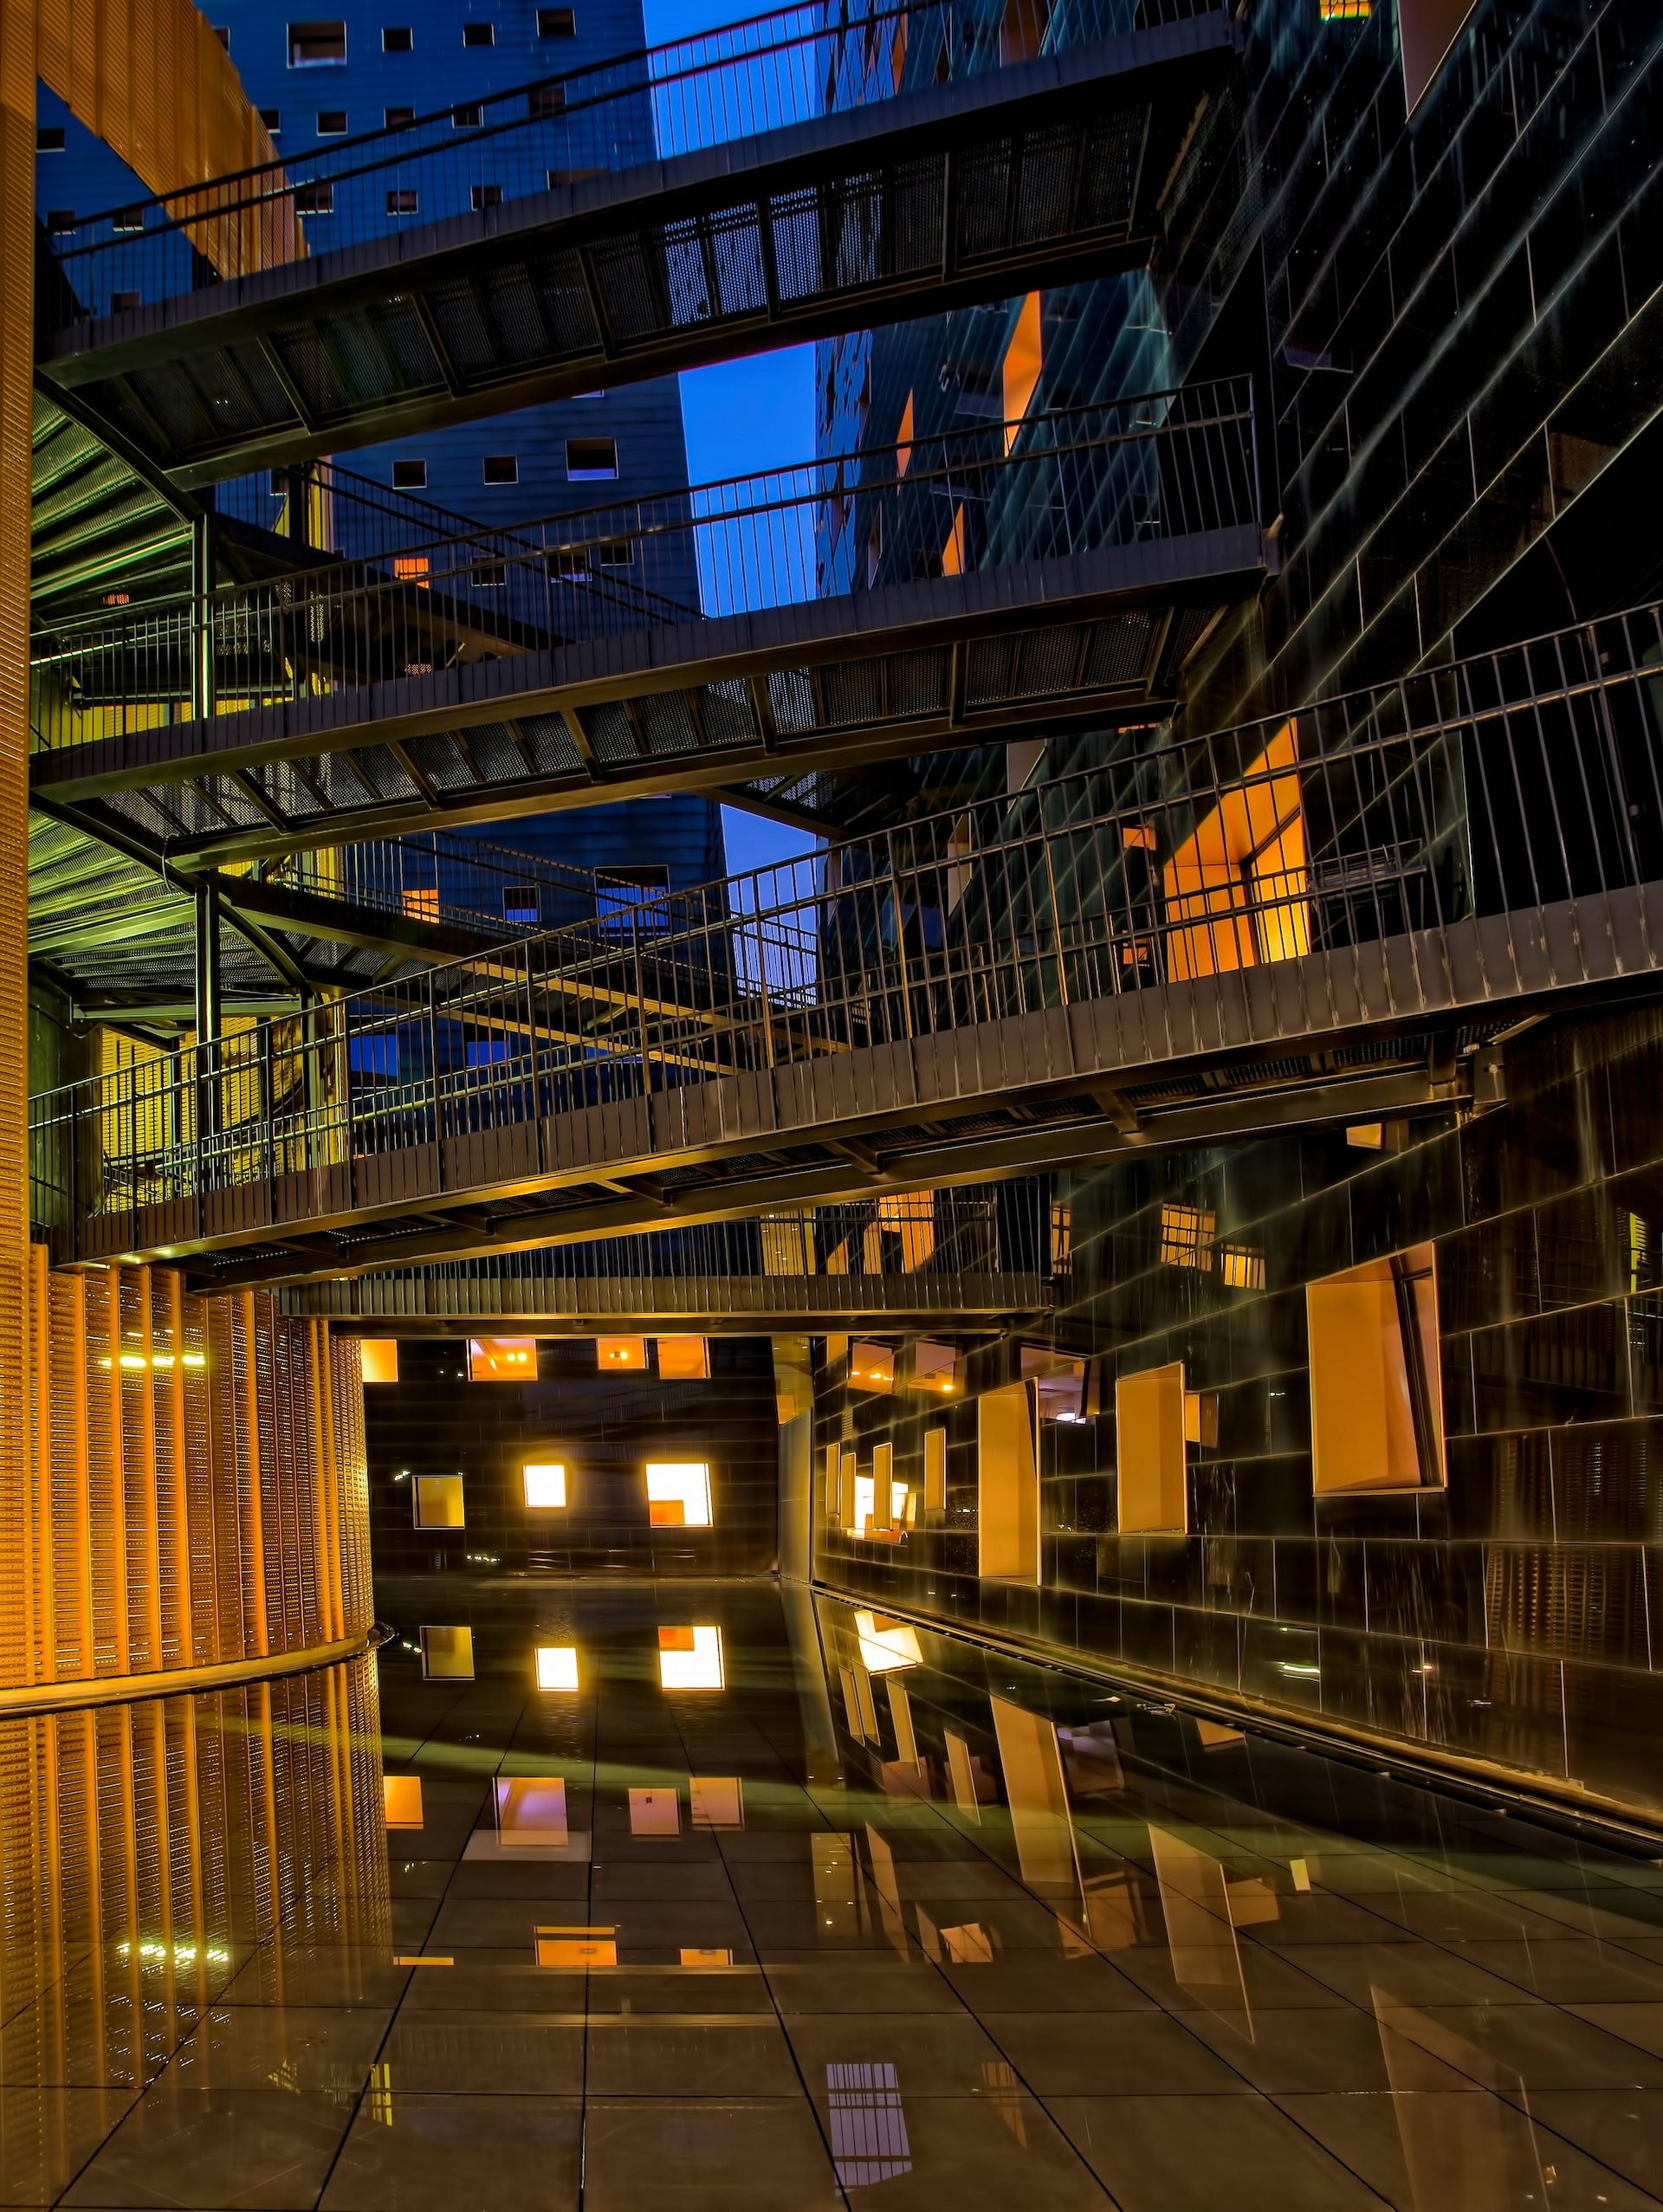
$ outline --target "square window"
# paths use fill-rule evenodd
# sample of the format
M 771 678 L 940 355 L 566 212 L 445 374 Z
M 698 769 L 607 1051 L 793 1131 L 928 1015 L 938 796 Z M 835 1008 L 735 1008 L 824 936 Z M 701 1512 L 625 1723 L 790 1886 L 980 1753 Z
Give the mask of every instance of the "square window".
M 498 183 L 474 184 L 471 187 L 471 204 L 474 211 L 483 211 L 501 205 L 503 198 L 502 186 Z M 517 481 L 517 463 L 513 476 L 503 481 Z
M 348 126 L 347 111 L 328 110 L 318 112 L 316 121 L 316 132 L 319 136 L 346 135 Z
M 281 126 L 281 110 L 275 107 L 263 107 L 259 110 L 260 120 L 269 133 L 275 136 L 280 133 Z
M 676 1839 L 681 1834 L 679 1791 L 675 1787 L 631 1788 L 628 1791 L 631 1835 L 636 1837 Z
M 494 1784 L 498 1843 L 501 1848 L 562 1848 L 569 1842 L 565 1782 L 560 1777 L 498 1778 Z
M 463 1478 L 459 1475 L 417 1476 L 413 1482 L 413 1524 L 419 1529 L 460 1529 L 465 1526 Z
M 511 485 L 518 482 L 518 456 L 511 455 L 484 456 L 482 468 L 484 483 L 488 485 Z
M 386 195 L 386 211 L 389 216 L 414 216 L 418 210 L 418 195 L 414 188 L 400 188 L 389 191 Z
M 482 120 L 482 110 L 479 103 L 458 105 L 452 109 L 452 119 L 453 127 L 459 129 L 480 127 Z
M 297 214 L 317 216 L 332 215 L 333 211 L 333 182 L 322 182 L 296 187 L 293 203 Z
M 511 922 L 535 926 L 540 918 L 536 888 L 533 885 L 513 884 L 505 887 L 503 892 L 503 912 L 505 920 Z
M 419 1630 L 424 1679 L 472 1680 L 475 1674 L 471 1627 L 463 1626 L 424 1627 Z
M 339 20 L 291 23 L 288 27 L 288 67 L 344 66 L 347 58 L 346 21 Z
M 385 1775 L 384 1779 L 384 1808 L 385 1825 L 391 1828 L 421 1828 L 424 1825 L 422 1778 L 417 1775 Z
M 536 1339 L 469 1339 L 468 1361 L 469 1378 L 471 1382 L 534 1382 L 537 1379 Z
M 699 1689 L 721 1690 L 725 1685 L 721 1631 L 716 1625 L 703 1625 L 684 1627 L 661 1627 L 658 1633 L 661 1686 L 665 1691 Z
M 573 1693 L 579 1690 L 577 1650 L 575 1646 L 539 1646 L 535 1654 L 537 1686 L 540 1691 Z
M 413 30 L 408 26 L 388 26 L 382 29 L 382 49 L 386 52 L 411 52 L 413 47 Z
M 658 1370 L 662 1380 L 708 1380 L 709 1376 L 709 1344 L 705 1336 L 662 1338 L 657 1341 Z
M 495 29 L 492 23 L 470 22 L 463 24 L 463 42 L 465 48 L 489 48 L 495 45 Z
M 565 1463 L 545 1463 L 527 1464 L 522 1471 L 525 1501 L 527 1510 L 562 1510 L 567 1505 L 566 1469 Z
M 742 1786 L 739 1777 L 692 1777 L 689 1781 L 690 1815 L 692 1827 L 712 1828 L 740 1828 L 743 1827 Z
M 399 1379 L 398 1340 L 387 1338 L 363 1338 L 359 1340 L 362 1380 L 366 1384 L 396 1384 Z
M 396 459 L 392 464 L 392 483 L 394 488 L 411 490 L 426 489 L 428 481 L 426 459 Z
M 566 106 L 566 92 L 563 84 L 536 86 L 528 94 L 527 110 L 529 120 L 548 120 L 562 113 Z
M 63 126 L 39 126 L 36 131 L 36 149 L 38 152 L 61 152 L 66 149 L 66 131 Z
M 75 227 L 75 210 L 69 209 L 55 209 L 49 211 L 48 224 L 49 232 L 57 235 L 73 230 Z
M 649 1463 L 645 1471 L 650 1526 L 708 1527 L 713 1524 L 709 1470 L 707 1463 Z
M 616 440 L 609 437 L 588 437 L 566 440 L 566 475 L 569 481 L 616 480 L 619 473 Z
M 575 33 L 575 10 L 567 7 L 540 8 L 537 11 L 537 35 L 540 38 L 574 36 Z
M 112 230 L 115 236 L 128 236 L 141 233 L 145 228 L 144 210 L 140 207 L 118 210 L 112 216 Z
M 414 124 L 415 110 L 410 106 L 387 107 L 384 111 L 384 127 L 390 131 L 408 129 Z
M 645 1339 L 641 1337 L 603 1337 L 597 1339 L 597 1366 L 599 1373 L 644 1372 L 647 1365 Z

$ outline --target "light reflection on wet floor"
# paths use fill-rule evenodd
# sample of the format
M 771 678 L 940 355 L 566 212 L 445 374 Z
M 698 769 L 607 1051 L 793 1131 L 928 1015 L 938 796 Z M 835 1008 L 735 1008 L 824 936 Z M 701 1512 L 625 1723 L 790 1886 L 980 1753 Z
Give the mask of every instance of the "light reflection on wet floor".
M 924 1634 L 916 1644 L 806 1594 L 730 1584 L 469 1598 L 447 1577 L 450 1616 L 472 1620 L 475 1679 L 424 1680 L 414 1593 L 379 1660 L 254 1693 L 7 1725 L 1 2202 L 112 2206 L 700 2208 L 1116 2204 L 1132 2212 L 1640 2207 L 1663 2202 L 1663 1870 L 1318 1757 L 1220 1730 Z M 534 1687 L 537 1647 L 576 1652 L 578 1691 Z M 720 1630 L 721 1689 L 660 1686 L 713 1671 L 694 1627 Z

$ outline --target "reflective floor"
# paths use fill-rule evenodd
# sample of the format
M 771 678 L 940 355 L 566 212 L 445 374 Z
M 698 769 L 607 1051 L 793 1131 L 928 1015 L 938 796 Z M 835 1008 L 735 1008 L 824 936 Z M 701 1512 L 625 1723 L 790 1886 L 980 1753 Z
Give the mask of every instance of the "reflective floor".
M 417 1584 L 382 1594 L 401 1633 L 374 1661 L 256 1691 L 9 1724 L 0 1733 L 4 1885 L 0 2194 L 5 2203 L 109 2206 L 464 2208 L 1122 2207 L 1128 2212 L 1343 2212 L 1365 2205 L 1469 2212 L 1663 2203 L 1663 1869 L 1323 1758 L 1217 1728 L 772 1585 L 489 1594 L 444 1577 L 445 1620 Z

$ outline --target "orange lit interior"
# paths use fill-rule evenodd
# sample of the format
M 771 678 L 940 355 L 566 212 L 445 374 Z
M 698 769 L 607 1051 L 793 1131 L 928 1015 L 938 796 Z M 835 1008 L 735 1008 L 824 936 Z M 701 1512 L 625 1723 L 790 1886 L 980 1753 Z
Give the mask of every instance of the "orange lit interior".
M 1163 866 L 1168 976 L 1175 981 L 1299 956 L 1310 950 L 1308 877 L 1295 725 L 1291 720 L 1280 728 L 1240 784 L 1228 790 Z

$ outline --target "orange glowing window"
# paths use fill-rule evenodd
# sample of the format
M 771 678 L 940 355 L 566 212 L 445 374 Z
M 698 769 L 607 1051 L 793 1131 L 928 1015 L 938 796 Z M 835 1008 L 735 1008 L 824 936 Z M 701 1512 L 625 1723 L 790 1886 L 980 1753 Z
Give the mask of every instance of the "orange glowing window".
M 647 1787 L 630 1788 L 628 1794 L 631 1835 L 637 1838 L 678 1839 L 681 1832 L 679 1793 L 675 1788 Z
M 497 1778 L 493 1785 L 498 1845 L 502 1849 L 562 1849 L 569 1840 L 565 1780 L 555 1776 Z
M 910 463 L 914 430 L 914 401 L 912 391 L 909 391 L 903 407 L 897 435 L 896 475 L 904 476 Z
M 367 1384 L 396 1384 L 398 1380 L 398 1342 L 394 1339 L 364 1338 L 359 1340 L 363 1381 Z
M 643 1337 L 601 1337 L 597 1339 L 597 1363 L 600 1373 L 644 1373 L 647 1367 L 646 1340 Z
M 658 1372 L 662 1380 L 707 1380 L 710 1373 L 708 1339 L 701 1337 L 660 1338 L 657 1342 Z
M 870 1612 L 857 1611 L 854 1617 L 861 1659 L 870 1674 L 880 1674 L 919 1665 L 922 1662 L 916 1632 L 910 1626 Z
M 424 1825 L 422 1781 L 419 1775 L 384 1775 L 384 1806 L 385 1824 L 388 1828 L 420 1829 Z
M 707 1463 L 650 1463 L 645 1469 L 650 1525 L 657 1527 L 709 1527 L 713 1520 L 709 1468 Z
M 961 575 L 964 572 L 966 534 L 965 510 L 961 502 L 956 508 L 952 526 L 942 548 L 942 574 L 948 577 Z
M 942 1395 L 954 1394 L 957 1385 L 957 1352 L 954 1346 L 922 1340 L 914 1345 L 912 1352 L 912 1387 Z
M 561 1463 L 545 1462 L 527 1465 L 522 1468 L 525 1503 L 528 1510 L 562 1510 L 567 1505 L 566 1467 Z
M 430 566 L 428 557 L 424 555 L 395 556 L 393 566 L 395 578 L 400 580 L 412 581 L 421 589 L 430 588 L 429 582 Z
M 696 1689 L 721 1690 L 726 1682 L 721 1634 L 719 1626 L 701 1625 L 658 1629 L 661 1687 L 666 1691 Z
M 536 1342 L 533 1339 L 489 1339 L 469 1340 L 469 1377 L 473 1382 L 496 1381 L 527 1382 L 537 1380 Z
M 475 1672 L 472 1633 L 469 1626 L 424 1626 L 419 1630 L 424 1675 L 426 1679 L 448 1679 L 473 1680 Z
M 615 1967 L 618 1963 L 615 1927 L 538 1927 L 535 1931 L 535 1961 L 540 1967 L 586 1969 Z
M 460 1529 L 465 1527 L 464 1484 L 461 1475 L 417 1476 L 413 1482 L 413 1525 L 419 1529 Z
M 1041 295 L 1036 291 L 1026 296 L 1006 352 L 1002 365 L 1006 450 L 1009 454 L 1039 380 L 1042 366 L 1042 333 Z
M 743 1827 L 742 1784 L 739 1777 L 691 1777 L 689 1781 L 690 1818 L 693 1827 L 738 1829 Z
M 890 67 L 892 90 L 898 93 L 902 85 L 907 54 L 908 16 L 903 12 L 898 18 L 891 40 Z
M 864 1390 L 886 1394 L 892 1391 L 895 1380 L 895 1354 L 892 1346 L 857 1341 L 851 1348 L 850 1356 L 850 1381 L 855 1387 Z
M 1166 1203 L 1161 1207 L 1161 1261 L 1168 1265 L 1210 1271 L 1213 1263 L 1213 1243 L 1216 1219 L 1213 1210 L 1179 1203 Z
M 437 922 L 440 917 L 439 896 L 437 887 L 415 887 L 405 889 L 401 895 L 401 909 L 407 917 L 424 922 Z
M 575 1693 L 579 1690 L 578 1656 L 576 1646 L 539 1646 L 535 1652 L 536 1681 L 539 1691 L 550 1692 Z
M 732 1948 L 697 1947 L 681 1947 L 679 1955 L 680 1963 L 683 1969 L 710 1969 L 731 1967 L 734 1963 Z
M 1168 978 L 1176 981 L 1298 957 L 1310 951 L 1310 913 L 1305 840 L 1295 723 L 1285 722 L 1240 782 L 1224 789 L 1217 803 L 1162 870 L 1168 927 Z
M 932 1190 L 922 1190 L 884 1194 L 878 1201 L 878 1224 L 882 1229 L 899 1233 L 902 1243 L 903 1271 L 910 1274 L 927 1263 L 934 1253 L 935 1244 L 935 1195 Z M 881 1267 L 867 1271 L 882 1272 Z

